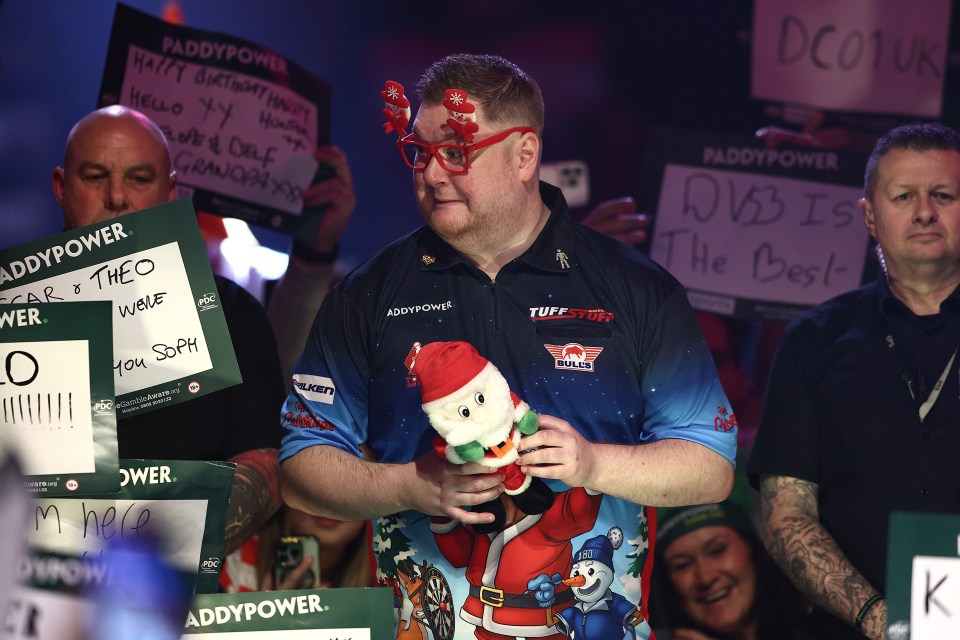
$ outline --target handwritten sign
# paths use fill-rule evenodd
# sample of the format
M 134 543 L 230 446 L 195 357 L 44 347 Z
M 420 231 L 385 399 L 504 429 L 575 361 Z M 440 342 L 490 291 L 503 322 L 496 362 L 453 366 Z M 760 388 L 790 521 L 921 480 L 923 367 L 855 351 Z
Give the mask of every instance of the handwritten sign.
M 119 471 L 121 492 L 116 496 L 103 496 L 35 500 L 33 519 L 29 524 L 29 543 L 34 550 L 80 558 L 95 565 L 102 551 L 112 543 L 129 538 L 152 537 L 163 541 L 164 556 L 171 566 L 193 579 L 197 576 L 197 592 L 216 592 L 223 549 L 225 515 L 235 466 L 229 463 L 186 461 L 122 460 Z M 53 574 L 28 564 L 22 566 L 26 572 L 21 577 L 23 582 L 34 584 L 44 576 Z M 95 567 L 84 574 L 100 581 Z
M 393 594 L 390 588 L 342 588 L 233 594 L 209 594 L 196 596 L 187 617 L 183 638 L 193 638 L 206 634 L 215 634 L 226 640 L 292 639 L 334 640 L 348 638 L 355 640 L 371 640 L 393 636 Z
M 252 43 L 218 33 L 185 28 L 159 20 L 122 5 L 117 5 L 101 91 L 101 105 L 118 103 L 139 110 L 157 122 L 169 140 L 181 195 L 193 198 L 198 209 L 240 218 L 265 226 L 295 232 L 305 224 L 301 190 L 312 182 L 318 170 L 312 153 L 319 143 L 329 142 L 329 87 L 317 78 L 276 53 Z
M 649 147 L 657 158 L 648 160 L 649 181 L 659 176 L 660 184 L 643 187 L 643 193 L 659 193 L 650 256 L 677 277 L 687 288 L 693 307 L 721 314 L 749 317 L 782 318 L 860 285 L 869 241 L 857 203 L 863 189 L 858 186 L 860 160 L 830 151 L 803 149 L 766 149 L 751 139 L 668 130 L 653 131 Z
M 219 565 L 223 555 L 225 514 L 235 467 L 232 463 L 190 461 L 120 460 L 121 491 L 114 497 L 109 496 L 35 500 L 27 525 L 30 550 L 16 565 L 17 586 L 13 591 L 0 633 L 0 638 L 29 638 L 48 639 L 106 637 L 121 633 L 117 627 L 106 632 L 100 622 L 128 623 L 131 610 L 139 613 L 133 618 L 144 624 L 147 608 L 177 600 L 173 591 L 216 593 L 219 580 Z M 117 599 L 116 594 L 124 584 L 133 585 Z M 146 551 L 162 553 L 157 558 L 143 557 Z M 130 606 L 130 611 L 116 610 L 117 606 Z M 164 609 L 157 606 L 156 615 L 163 615 Z M 142 551 L 131 558 L 130 550 Z M 150 569 L 163 573 L 151 576 Z
M 891 514 L 887 559 L 887 605 L 888 637 L 892 640 L 918 639 L 922 640 L 958 637 L 960 630 L 960 523 L 960 514 L 909 513 L 896 512 Z
M 752 96 L 759 98 L 843 111 L 896 114 L 934 118 L 941 112 L 948 49 L 951 0 L 928 0 L 920 12 L 913 0 L 848 0 L 844 2 L 819 1 L 799 3 L 788 0 L 756 0 L 754 7 L 752 62 Z
M 120 417 L 184 401 L 240 382 L 240 375 L 208 261 L 200 237 L 195 215 L 188 201 L 178 201 L 0 252 L 0 304 L 98 300 L 111 302 L 114 343 L 112 367 L 117 398 L 115 411 Z
M 111 362 L 112 347 L 111 306 L 108 302 L 72 302 L 62 304 L 0 305 L 0 441 L 13 444 L 20 460 L 27 490 L 37 496 L 79 495 L 110 492 L 118 490 L 116 421 L 114 411 L 114 389 Z

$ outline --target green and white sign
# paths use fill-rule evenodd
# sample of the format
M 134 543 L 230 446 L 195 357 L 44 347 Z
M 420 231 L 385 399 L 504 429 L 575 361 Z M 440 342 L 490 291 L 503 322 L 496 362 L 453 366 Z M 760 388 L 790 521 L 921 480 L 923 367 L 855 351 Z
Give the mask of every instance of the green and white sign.
M 376 640 L 393 637 L 393 591 L 388 588 L 345 588 L 230 594 L 197 595 L 187 617 L 183 639 L 194 638 L 203 634 L 216 634 L 227 640 L 307 639 L 316 640 Z
M 960 514 L 891 513 L 888 547 L 887 578 L 887 607 L 888 637 L 892 640 L 936 640 L 960 637 L 960 540 Z
M 103 301 L 62 303 L 14 304 L 0 306 L 0 443 L 17 452 L 27 490 L 38 497 L 49 497 L 116 492 L 119 488 L 117 435 L 114 410 L 113 341 L 110 303 Z
M 105 300 L 111 302 L 113 331 L 113 365 L 117 418 L 176 404 L 241 382 L 241 377 L 212 274 L 191 202 L 176 201 L 57 235 L 0 252 L 0 304 L 32 304 L 53 302 Z
M 0 637 L 31 638 L 57 640 L 107 636 L 90 634 L 100 620 L 131 620 L 121 609 L 131 607 L 129 613 L 146 625 L 146 611 L 176 600 L 181 592 L 186 602 L 189 593 L 216 593 L 224 547 L 224 529 L 235 464 L 223 462 L 136 460 L 120 460 L 120 493 L 110 496 L 35 499 L 28 525 L 28 552 L 16 566 L 17 585 L 11 594 Z M 155 549 L 160 551 L 154 558 L 145 554 Z M 124 597 L 114 597 L 119 589 Z

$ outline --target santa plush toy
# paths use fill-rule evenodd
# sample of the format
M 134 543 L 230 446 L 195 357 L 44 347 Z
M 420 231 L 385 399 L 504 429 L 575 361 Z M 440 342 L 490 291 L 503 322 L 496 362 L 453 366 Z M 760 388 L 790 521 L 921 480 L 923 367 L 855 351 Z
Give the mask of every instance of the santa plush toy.
M 512 391 L 503 375 L 469 343 L 460 341 L 430 343 L 422 346 L 416 355 L 412 368 L 421 388 L 422 407 L 437 434 L 434 439 L 434 449 L 451 462 L 458 464 L 473 462 L 505 474 L 505 494 L 511 498 L 518 509 L 526 514 L 541 514 L 553 504 L 553 493 L 543 480 L 525 475 L 517 463 L 521 436 L 535 433 L 539 427 L 537 415 Z M 474 529 L 482 533 L 501 529 L 505 523 L 505 507 L 499 498 L 473 509 L 495 514 L 495 521 L 489 525 L 475 525 Z

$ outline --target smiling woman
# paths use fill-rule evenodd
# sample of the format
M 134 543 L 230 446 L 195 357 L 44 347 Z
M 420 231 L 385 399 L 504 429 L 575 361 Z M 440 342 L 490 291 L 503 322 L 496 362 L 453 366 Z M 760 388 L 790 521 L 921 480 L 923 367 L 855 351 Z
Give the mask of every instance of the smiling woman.
M 801 640 L 813 637 L 805 630 L 804 617 L 808 608 L 802 597 L 767 555 L 752 523 L 740 508 L 730 503 L 720 503 L 677 509 L 661 509 L 651 601 L 651 617 L 658 640 L 728 640 Z

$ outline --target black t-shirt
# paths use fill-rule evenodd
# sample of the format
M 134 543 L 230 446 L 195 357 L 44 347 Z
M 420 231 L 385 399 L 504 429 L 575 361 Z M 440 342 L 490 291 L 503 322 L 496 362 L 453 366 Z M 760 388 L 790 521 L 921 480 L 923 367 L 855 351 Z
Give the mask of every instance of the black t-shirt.
M 876 282 L 829 301 L 799 316 L 785 331 L 773 365 L 760 426 L 748 466 L 749 479 L 756 485 L 761 475 L 789 476 L 818 484 L 819 519 L 855 567 L 875 587 L 884 593 L 889 514 L 894 511 L 960 513 L 960 383 L 956 358 L 938 398 L 923 422 L 919 419 L 918 402 L 912 398 L 905 377 L 915 376 L 919 368 L 928 380 L 926 392 L 943 370 L 960 337 L 960 292 L 956 291 L 941 306 L 942 321 L 918 320 L 891 295 L 881 273 Z

